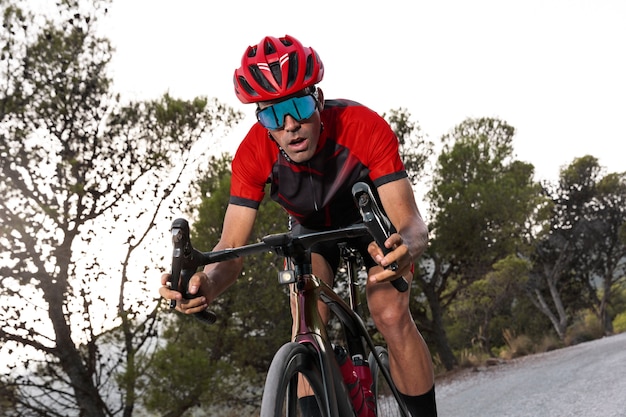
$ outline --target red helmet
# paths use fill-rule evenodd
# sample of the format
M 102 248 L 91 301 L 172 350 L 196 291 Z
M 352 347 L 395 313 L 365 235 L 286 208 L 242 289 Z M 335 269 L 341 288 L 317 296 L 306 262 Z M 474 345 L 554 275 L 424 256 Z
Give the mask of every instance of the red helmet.
M 303 47 L 298 40 L 286 34 L 283 38 L 265 37 L 257 46 L 249 46 L 242 58 L 241 67 L 236 70 L 234 76 L 235 92 L 240 101 L 244 103 L 251 103 L 275 100 L 293 94 L 322 80 L 324 71 L 323 64 L 318 55 L 311 47 Z

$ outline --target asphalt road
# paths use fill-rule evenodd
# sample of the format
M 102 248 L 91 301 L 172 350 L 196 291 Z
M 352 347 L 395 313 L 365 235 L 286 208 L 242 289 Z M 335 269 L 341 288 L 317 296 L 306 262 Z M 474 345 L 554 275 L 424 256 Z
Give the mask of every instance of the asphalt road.
M 437 382 L 437 404 L 439 417 L 496 417 L 568 417 L 572 416 L 599 417 L 626 417 L 626 333 L 617 335 L 542 354 L 532 355 L 475 371 L 469 370 L 449 379 Z

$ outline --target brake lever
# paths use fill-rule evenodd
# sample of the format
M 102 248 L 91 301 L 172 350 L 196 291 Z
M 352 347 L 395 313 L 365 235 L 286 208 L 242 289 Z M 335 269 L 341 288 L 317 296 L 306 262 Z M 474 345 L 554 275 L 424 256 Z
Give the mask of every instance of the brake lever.
M 359 182 L 353 185 L 352 192 L 353 196 L 362 216 L 365 225 L 374 239 L 385 255 L 393 250 L 386 247 L 384 243 L 395 230 L 388 218 L 384 215 L 371 191 L 369 185 L 363 182 Z M 404 292 L 408 290 L 408 283 L 401 275 L 390 282 L 399 292 Z M 398 265 L 395 261 L 384 269 L 395 271 L 398 269 Z
M 170 281 L 170 289 L 180 292 L 185 299 L 190 299 L 198 297 L 198 293 L 193 295 L 187 292 L 190 279 L 197 271 L 199 267 L 204 265 L 201 253 L 194 249 L 190 240 L 188 221 L 182 218 L 178 218 L 172 222 L 171 231 L 173 247 L 172 263 Z M 198 319 L 208 324 L 215 323 L 217 316 L 212 312 L 206 310 L 193 315 Z M 176 300 L 170 300 L 170 308 L 176 308 Z

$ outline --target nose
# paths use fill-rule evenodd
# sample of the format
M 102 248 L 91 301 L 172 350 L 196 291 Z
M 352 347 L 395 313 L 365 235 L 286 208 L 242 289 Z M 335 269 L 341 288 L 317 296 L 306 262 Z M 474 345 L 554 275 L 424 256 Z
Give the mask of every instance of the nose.
M 298 131 L 301 126 L 300 122 L 294 118 L 294 117 L 289 114 L 288 113 L 285 117 L 284 122 L 284 130 L 292 132 Z

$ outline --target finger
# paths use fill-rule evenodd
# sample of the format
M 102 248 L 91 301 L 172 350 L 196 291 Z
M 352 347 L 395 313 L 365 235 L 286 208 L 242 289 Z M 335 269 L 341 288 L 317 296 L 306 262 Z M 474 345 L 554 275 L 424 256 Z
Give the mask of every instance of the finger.
M 198 297 L 196 298 L 188 299 L 184 299 L 179 303 L 178 310 L 186 314 L 192 314 L 200 312 L 205 310 L 209 307 L 205 297 Z
M 170 287 L 170 280 L 171 274 L 167 273 L 163 273 L 161 277 L 161 286 L 159 289 L 159 293 L 162 298 L 169 300 L 177 301 L 182 299 L 182 295 L 180 292 L 171 290 Z
M 375 241 L 372 241 L 368 246 L 367 250 L 370 255 L 374 261 L 378 264 L 380 264 L 384 257 L 384 254 L 380 247 L 379 247 Z
M 159 293 L 162 298 L 169 300 L 175 300 L 177 301 L 182 299 L 182 296 L 180 292 L 171 290 L 166 286 L 163 286 L 159 288 Z
M 203 279 L 206 277 L 206 273 L 205 275 L 204 272 L 199 272 L 195 274 L 194 274 L 189 281 L 188 288 L 188 290 L 187 288 L 189 294 L 193 295 L 197 294 L 202 284 Z
M 389 282 L 399 276 L 398 272 L 387 269 L 381 268 L 375 268 L 377 269 L 370 270 L 370 274 L 368 280 L 372 283 L 384 283 Z

